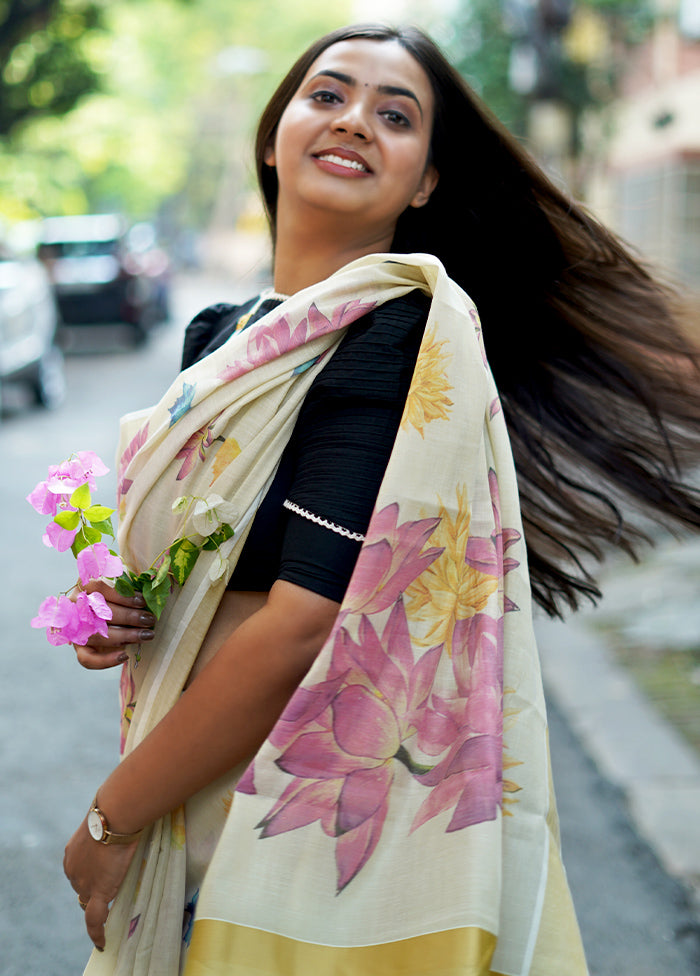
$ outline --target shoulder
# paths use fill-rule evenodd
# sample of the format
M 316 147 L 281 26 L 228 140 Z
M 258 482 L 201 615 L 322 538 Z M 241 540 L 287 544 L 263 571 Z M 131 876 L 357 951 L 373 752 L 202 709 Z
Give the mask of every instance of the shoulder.
M 210 346 L 214 348 L 222 343 L 228 337 L 227 333 L 240 317 L 250 310 L 257 300 L 257 296 L 247 302 L 239 305 L 235 305 L 228 303 L 219 303 L 209 306 L 198 313 L 191 321 L 186 328 L 183 346 L 181 369 L 185 369 L 198 360 L 205 349 Z
M 314 392 L 337 397 L 358 397 L 393 401 L 405 395 L 414 369 L 430 306 L 430 298 L 417 289 L 405 295 L 378 306 L 352 324 L 331 359 L 313 382 Z
M 351 326 L 348 335 L 364 333 L 376 339 L 384 338 L 392 341 L 424 327 L 430 307 L 431 299 L 417 288 L 402 296 L 379 305 Z

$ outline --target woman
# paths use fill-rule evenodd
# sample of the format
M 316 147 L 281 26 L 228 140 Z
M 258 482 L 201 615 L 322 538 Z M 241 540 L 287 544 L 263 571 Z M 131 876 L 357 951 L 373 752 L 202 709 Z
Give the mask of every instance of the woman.
M 87 973 L 244 973 L 579 974 L 587 971 L 559 853 L 554 802 L 549 789 L 545 715 L 530 616 L 531 595 L 550 613 L 598 590 L 583 560 L 613 541 L 630 551 L 641 531 L 616 508 L 614 491 L 678 522 L 700 526 L 697 496 L 677 481 L 676 466 L 698 444 L 697 364 L 674 324 L 668 295 L 608 232 L 562 195 L 470 93 L 427 38 L 418 31 L 353 26 L 320 39 L 294 65 L 262 116 L 257 145 L 260 180 L 275 242 L 274 292 L 238 309 L 214 305 L 188 328 L 183 373 L 152 412 L 125 419 L 120 477 L 120 549 L 131 566 L 144 568 L 188 526 L 170 503 L 215 491 L 239 509 L 227 557 L 231 579 L 210 584 L 206 559 L 171 597 L 155 632 L 142 604 L 101 585 L 114 610 L 108 638 L 76 650 L 83 666 L 101 669 L 129 658 L 124 671 L 126 756 L 97 792 L 92 811 L 67 845 L 65 865 L 96 947 Z M 484 354 L 479 318 L 466 292 L 477 300 L 500 399 Z

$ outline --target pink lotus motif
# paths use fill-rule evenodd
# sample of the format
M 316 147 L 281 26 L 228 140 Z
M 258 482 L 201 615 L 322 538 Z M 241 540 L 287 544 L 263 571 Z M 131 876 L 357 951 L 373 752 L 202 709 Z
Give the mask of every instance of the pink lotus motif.
M 238 360 L 224 368 L 217 378 L 222 382 L 228 382 L 247 372 L 251 369 L 271 360 L 316 338 L 344 327 L 371 311 L 377 302 L 366 302 L 356 299 L 340 305 L 333 309 L 330 319 L 322 314 L 315 304 L 311 304 L 306 315 L 296 323 L 292 322 L 287 315 L 282 315 L 275 319 L 268 325 L 261 326 L 257 324 L 250 327 L 245 360 Z
M 294 778 L 260 825 L 265 838 L 319 821 L 324 832 L 337 839 L 336 854 L 338 892 L 344 888 L 368 861 L 379 840 L 388 809 L 389 794 L 398 760 L 413 772 L 427 769 L 414 763 L 403 743 L 415 736 L 420 743 L 431 712 L 428 701 L 443 648 L 432 648 L 414 664 L 408 627 L 402 601 L 397 601 L 380 638 L 366 615 L 361 618 L 358 643 L 342 627 L 337 630 L 329 679 L 294 696 L 277 726 L 272 741 L 283 750 L 276 764 Z M 427 742 L 432 745 L 432 733 L 428 731 Z
M 122 498 L 126 495 L 134 480 L 126 479 L 125 475 L 129 465 L 140 449 L 145 444 L 148 434 L 149 422 L 139 429 L 130 442 L 119 460 L 117 476 L 118 480 L 117 485 L 117 497 Z
M 349 612 L 375 613 L 392 606 L 409 585 L 443 553 L 444 548 L 429 548 L 424 550 L 425 545 L 440 521 L 439 517 L 408 521 L 398 525 L 399 505 L 393 503 L 373 515 L 345 597 L 344 605 Z
M 518 608 L 504 598 L 495 617 L 481 610 L 454 624 L 449 655 L 442 643 L 417 657 L 401 594 L 446 550 L 425 546 L 442 519 L 429 518 L 399 523 L 399 505 L 392 504 L 374 514 L 346 596 L 343 616 L 336 625 L 330 662 L 323 681 L 298 689 L 271 734 L 269 742 L 281 752 L 276 763 L 292 779 L 259 825 L 265 838 L 317 823 L 336 843 L 337 890 L 342 891 L 370 859 L 379 842 L 387 816 L 398 763 L 402 764 L 425 794 L 411 825 L 412 832 L 440 814 L 448 814 L 447 833 L 496 819 L 505 791 L 516 792 L 518 785 L 503 780 L 503 649 L 504 613 Z M 493 470 L 489 476 L 495 527 L 488 537 L 469 537 L 457 557 L 475 569 L 497 579 L 503 595 L 503 576 L 520 564 L 503 553 L 521 538 L 518 530 L 502 528 L 497 480 Z M 392 608 L 387 623 L 380 633 L 369 616 Z M 255 793 L 252 764 L 238 789 Z M 359 617 L 356 640 L 346 623 L 353 615 Z
M 476 570 L 502 579 L 509 572 L 519 566 L 519 561 L 505 555 L 509 548 L 521 539 L 520 531 L 512 528 L 502 528 L 499 488 L 495 471 L 491 469 L 488 474 L 495 525 L 494 530 L 488 538 L 472 536 L 468 539 L 465 557 L 465 562 Z M 508 611 L 519 609 L 512 601 L 506 598 L 504 610 Z
M 183 463 L 176 477 L 178 481 L 184 479 L 195 467 L 198 458 L 203 462 L 206 458 L 206 452 L 214 441 L 213 428 L 218 417 L 194 432 L 176 455 L 176 459 L 182 459 Z
M 484 614 L 478 614 L 463 623 L 459 641 L 453 640 L 453 671 L 457 688 L 457 696 L 434 703 L 440 716 L 446 734 L 452 731 L 453 736 L 446 756 L 419 780 L 432 790 L 419 809 L 412 825 L 412 831 L 442 812 L 455 808 L 446 830 L 449 832 L 494 819 L 502 801 L 502 619 L 496 620 Z

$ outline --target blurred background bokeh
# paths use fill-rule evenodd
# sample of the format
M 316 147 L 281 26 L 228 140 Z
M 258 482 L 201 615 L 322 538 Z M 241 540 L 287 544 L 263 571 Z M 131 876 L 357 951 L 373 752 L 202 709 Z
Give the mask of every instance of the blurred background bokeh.
M 694 288 L 700 287 L 700 0 L 435 0 L 430 4 L 401 0 L 310 0 L 292 5 L 266 0 L 37 0 L 0 3 L 0 215 L 4 237 L 20 248 L 32 245 L 31 222 L 46 216 L 118 211 L 132 221 L 150 221 L 176 264 L 224 260 L 221 236 L 257 232 L 261 222 L 251 167 L 250 139 L 259 111 L 292 59 L 318 34 L 348 21 L 370 19 L 416 22 L 430 30 L 487 104 L 571 190 L 645 253 Z

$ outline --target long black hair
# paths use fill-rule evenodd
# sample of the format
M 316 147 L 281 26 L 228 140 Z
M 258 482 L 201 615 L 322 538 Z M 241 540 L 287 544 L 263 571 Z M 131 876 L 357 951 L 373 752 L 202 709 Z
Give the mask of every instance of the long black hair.
M 441 178 L 426 207 L 408 209 L 399 217 L 392 249 L 400 253 L 432 252 L 478 305 L 489 360 L 500 391 L 515 458 L 534 599 L 551 615 L 560 614 L 562 603 L 575 609 L 583 595 L 595 599 L 600 595 L 589 561 L 602 559 L 610 543 L 634 555 L 647 534 L 629 514 L 630 504 L 661 522 L 700 528 L 700 492 L 680 480 L 687 465 L 700 462 L 700 370 L 696 352 L 679 326 L 678 298 L 611 232 L 554 185 L 528 153 L 478 99 L 428 36 L 416 29 L 356 24 L 321 37 L 299 58 L 276 91 L 261 118 L 256 143 L 257 172 L 274 241 L 277 188 L 276 172 L 263 161 L 281 116 L 316 58 L 335 42 L 354 39 L 398 42 L 424 68 L 434 90 L 436 106 L 430 158 Z

